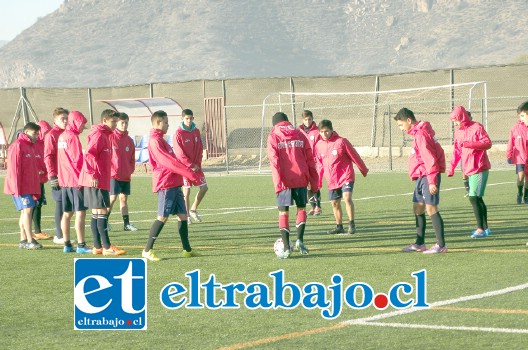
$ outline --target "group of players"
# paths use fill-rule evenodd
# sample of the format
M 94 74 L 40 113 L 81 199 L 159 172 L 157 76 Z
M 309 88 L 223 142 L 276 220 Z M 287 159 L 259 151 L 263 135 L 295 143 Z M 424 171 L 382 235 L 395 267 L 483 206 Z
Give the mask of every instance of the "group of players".
M 53 129 L 44 121 L 26 124 L 23 131 L 8 150 L 8 168 L 4 192 L 11 195 L 16 207 L 21 213 L 19 222 L 21 239 L 18 248 L 38 249 L 43 246 L 36 240 L 52 238 L 40 230 L 41 207 L 45 202 L 44 183 L 49 180 L 56 203 L 55 218 L 56 228 L 55 243 L 64 244 L 64 252 L 90 253 L 111 256 L 123 255 L 125 251 L 110 243 L 108 217 L 118 196 L 125 231 L 138 231 L 129 221 L 127 198 L 130 193 L 130 179 L 135 167 L 135 146 L 127 131 L 129 119 L 127 115 L 110 110 L 103 111 L 100 124 L 94 125 L 88 137 L 88 146 L 83 154 L 79 137 L 88 122 L 81 112 L 57 108 L 54 112 Z M 295 248 L 302 254 L 310 253 L 303 241 L 307 215 L 320 215 L 322 178 L 324 174 L 336 224 L 327 234 L 354 234 L 356 230 L 352 197 L 355 178 L 354 163 L 364 177 L 369 170 L 351 143 L 335 131 L 330 120 L 324 119 L 317 126 L 311 111 L 304 110 L 302 124 L 294 128 L 285 113 L 277 112 L 272 118 L 273 127 L 268 137 L 268 153 L 279 213 L 278 221 L 283 247 L 276 255 L 281 259 L 287 258 Z M 208 189 L 201 165 L 203 145 L 191 109 L 182 111 L 182 120 L 172 138 L 173 147 L 164 139 L 169 126 L 167 114 L 163 111 L 153 112 L 148 147 L 154 192 L 158 194 L 158 215 L 151 227 L 142 257 L 152 261 L 160 260 L 153 252 L 154 244 L 170 215 L 177 215 L 184 257 L 197 256 L 191 247 L 188 236 L 188 223 L 201 220 L 196 210 Z M 408 164 L 409 176 L 415 183 L 413 202 L 416 225 L 416 241 L 401 249 L 405 252 L 444 253 L 448 251 L 444 237 L 444 222 L 439 211 L 441 176 L 446 170 L 445 155 L 429 122 L 417 120 L 412 110 L 403 107 L 394 118 L 399 128 L 413 137 Z M 487 220 L 487 208 L 483 199 L 491 165 L 486 151 L 493 145 L 482 124 L 472 120 L 471 115 L 462 105 L 453 109 L 450 117 L 455 126 L 453 154 L 446 176 L 453 176 L 458 163 L 462 161 L 462 171 L 467 194 L 475 215 L 477 227 L 471 234 L 471 238 L 484 238 L 491 234 Z M 528 157 L 528 101 L 518 107 L 519 123 L 512 129 L 507 154 L 508 162 L 516 164 L 518 190 L 517 203 L 528 202 L 528 185 L 524 170 Z M 86 209 L 92 209 L 91 227 L 94 243 L 94 248 L 87 248 L 84 235 Z M 431 219 L 436 237 L 436 243 L 427 250 L 425 243 L 426 212 Z M 290 246 L 289 207 L 296 203 L 296 243 Z M 70 221 L 75 211 L 76 217 L 77 248 L 73 247 L 70 238 Z M 200 187 L 193 204 L 189 206 L 190 187 L 194 185 Z M 343 226 L 342 199 L 349 219 L 346 232 Z M 306 212 L 308 202 L 312 208 Z M 35 222 L 34 235 L 31 225 Z
M 84 153 L 79 137 L 88 121 L 81 112 L 56 108 L 53 115 L 53 128 L 45 120 L 38 123 L 28 122 L 8 150 L 8 168 L 3 192 L 12 196 L 16 208 L 20 213 L 20 237 L 19 248 L 33 250 L 43 248 L 37 240 L 52 239 L 51 235 L 41 232 L 40 226 L 41 208 L 46 202 L 44 183 L 49 181 L 55 203 L 55 221 L 56 231 L 52 242 L 64 245 L 63 252 L 68 253 L 90 254 L 109 256 L 118 256 L 127 253 L 110 242 L 108 217 L 115 202 L 119 197 L 124 231 L 138 231 L 130 222 L 127 201 L 130 190 L 130 180 L 135 168 L 135 143 L 128 134 L 129 115 L 108 109 L 101 113 L 101 122 L 91 127 L 87 146 Z M 201 165 L 203 147 L 200 133 L 193 122 L 194 118 L 191 110 L 187 109 L 182 111 L 182 120 L 172 138 L 173 149 L 164 138 L 169 126 L 167 114 L 162 110 L 152 114 L 148 150 L 152 169 L 153 191 L 158 193 L 158 216 L 152 225 L 147 243 L 142 253 L 143 257 L 153 261 L 159 260 L 151 248 L 170 215 L 179 215 L 179 232 L 182 243 L 184 257 L 195 256 L 188 239 L 188 220 L 202 221 L 196 210 L 207 191 L 207 186 Z M 85 240 L 85 216 L 88 209 L 92 211 L 90 227 L 93 235 L 93 249 L 87 246 Z M 73 247 L 74 241 L 70 239 L 70 220 L 75 213 L 75 227 L 77 238 L 77 246 Z M 200 187 L 193 203 L 189 208 L 190 189 L 192 185 Z M 31 231 L 34 222 L 36 232 Z

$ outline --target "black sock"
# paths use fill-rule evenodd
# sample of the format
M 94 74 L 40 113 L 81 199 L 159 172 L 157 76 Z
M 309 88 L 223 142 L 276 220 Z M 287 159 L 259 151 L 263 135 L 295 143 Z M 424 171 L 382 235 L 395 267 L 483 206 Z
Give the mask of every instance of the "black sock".
M 93 239 L 94 243 L 94 248 L 100 249 L 102 246 L 97 224 L 98 224 L 97 219 L 97 214 L 92 214 L 90 225 Z
M 303 242 L 304 233 L 305 231 L 305 224 L 304 222 L 296 226 L 297 230 L 297 239 Z
M 179 227 L 179 234 L 181 239 L 182 245 L 184 250 L 188 252 L 192 251 L 192 250 L 188 237 L 188 224 L 187 220 L 184 220 L 180 222 Z
M 484 202 L 482 197 L 477 197 L 479 207 L 482 219 L 482 223 L 483 227 L 481 227 L 485 230 L 488 229 L 487 214 L 487 207 Z
M 468 192 L 469 192 L 470 189 L 469 184 L 469 179 L 466 179 L 462 182 L 464 183 L 464 187 L 467 193 Z
M 518 196 L 522 196 L 523 194 L 523 190 L 524 186 L 522 184 L 518 185 L 520 184 L 517 185 L 518 189 Z
M 41 231 L 41 211 L 42 207 L 41 206 L 37 206 L 33 208 L 32 214 L 32 218 L 34 226 L 35 233 L 40 233 Z
M 319 189 L 316 195 L 316 206 L 320 208 L 321 206 L 321 193 Z
M 289 230 L 285 229 L 280 229 L 281 237 L 283 241 L 284 247 L 284 251 L 289 250 L 290 250 L 289 243 L 289 237 L 290 233 Z
M 69 240 L 68 240 L 64 242 L 64 245 L 67 247 L 72 247 L 71 241 Z
M 524 188 L 524 193 L 523 197 L 525 198 L 528 197 L 528 188 Z
M 415 215 L 416 229 L 416 242 L 414 242 L 418 245 L 423 245 L 424 243 L 426 227 L 426 222 L 425 213 L 419 215 Z
M 336 228 L 343 229 L 343 224 L 336 224 Z
M 156 239 L 159 235 L 164 226 L 165 223 L 161 221 L 157 220 L 155 220 L 152 225 L 150 231 L 148 240 L 146 245 L 144 251 L 148 252 L 151 248 L 152 249 Z
M 98 214 L 97 219 L 97 224 L 98 232 L 102 242 L 102 246 L 106 249 L 109 249 L 111 245 L 107 230 L 108 226 L 107 214 Z
M 127 227 L 125 226 L 129 225 L 129 215 L 124 215 L 122 216 L 123 218 L 124 226 Z
M 315 194 L 311 191 L 313 190 L 308 190 L 308 196 L 309 202 L 313 210 L 314 208 L 315 210 L 316 204 Z
M 444 223 L 439 211 L 431 216 L 432 223 L 435 233 L 437 241 L 437 243 L 440 247 L 444 247 L 445 245 L 444 232 Z
M 483 218 L 481 212 L 481 208 L 478 202 L 479 202 L 477 197 L 475 196 L 470 196 L 469 199 L 472 205 L 474 213 L 477 223 L 477 228 L 481 228 L 482 229 L 484 225 L 483 222 Z
M 77 246 L 80 248 L 84 248 L 86 246 L 85 242 L 78 242 Z
M 63 236 L 61 228 L 61 221 L 63 213 L 62 206 L 62 201 L 57 201 L 56 204 L 54 216 L 54 219 L 56 227 L 55 233 L 56 231 L 56 237 L 60 238 L 59 239 L 63 238 Z

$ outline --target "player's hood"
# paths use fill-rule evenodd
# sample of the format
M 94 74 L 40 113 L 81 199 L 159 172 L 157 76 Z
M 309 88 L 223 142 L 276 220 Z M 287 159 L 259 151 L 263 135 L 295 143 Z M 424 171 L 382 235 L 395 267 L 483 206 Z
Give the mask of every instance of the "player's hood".
M 196 127 L 195 123 L 193 121 L 191 124 L 190 128 L 187 128 L 184 123 L 183 121 L 181 122 L 180 123 L 180 128 L 185 131 L 189 131 L 189 132 L 194 130 Z
M 431 137 L 435 137 L 435 133 L 430 123 L 426 121 L 418 121 L 408 132 L 409 135 L 414 135 L 420 131 L 422 131 L 429 135 L 431 135 Z
M 456 106 L 451 113 L 450 118 L 452 122 L 458 121 L 461 122 L 461 125 L 464 125 L 470 122 L 471 120 L 468 113 L 463 106 Z
M 96 133 L 100 133 L 105 134 L 109 136 L 113 131 L 106 125 L 102 123 L 98 124 L 91 127 L 90 134 Z
M 79 134 L 84 130 L 81 127 L 88 121 L 85 117 L 81 112 L 77 111 L 71 111 L 68 116 L 68 124 L 66 128 L 67 131 L 70 131 L 78 135 Z
M 272 132 L 278 135 L 282 135 L 286 137 L 286 138 L 291 137 L 296 134 L 296 130 L 294 126 L 288 121 L 282 121 L 278 123 L 273 127 Z
M 316 125 L 315 121 L 312 121 L 312 122 L 308 129 L 308 132 L 315 130 L 318 130 L 317 123 Z M 305 130 L 304 122 L 303 124 L 302 122 L 299 126 L 300 129 Z
M 39 141 L 43 141 L 46 134 L 51 130 L 51 126 L 50 125 L 47 121 L 42 120 L 38 122 L 39 127 L 40 125 L 40 130 L 38 135 L 38 139 Z

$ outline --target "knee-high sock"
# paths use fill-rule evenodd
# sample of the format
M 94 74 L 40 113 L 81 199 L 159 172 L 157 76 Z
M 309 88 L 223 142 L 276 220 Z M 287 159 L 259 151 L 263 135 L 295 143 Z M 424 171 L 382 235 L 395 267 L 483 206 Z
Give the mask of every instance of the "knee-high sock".
M 179 229 L 179 233 L 181 240 L 183 249 L 188 252 L 192 251 L 192 250 L 188 237 L 188 220 L 184 220 L 180 222 Z
M 419 245 L 423 245 L 424 243 L 425 234 L 426 226 L 426 220 L 425 213 L 419 215 L 415 215 L 416 227 L 416 241 L 415 243 Z
M 102 246 L 106 249 L 109 249 L 111 244 L 109 238 L 107 228 L 108 230 L 108 222 L 107 215 L 105 214 L 98 214 L 97 219 L 97 224 L 98 232 L 102 242 Z
M 144 251 L 148 252 L 151 248 L 152 249 L 156 239 L 159 235 L 164 226 L 165 223 L 161 221 L 157 220 L 155 220 L 151 227 L 149 234 L 149 237 L 146 245 Z
M 279 227 L 284 246 L 284 250 L 286 250 L 290 249 L 289 246 L 289 236 L 290 232 L 289 225 L 289 215 L 280 215 L 279 213 Z
M 34 226 L 35 233 L 40 233 L 41 231 L 41 211 L 42 207 L 41 206 L 37 206 L 33 208 L 32 214 L 32 218 Z
M 94 243 L 94 248 L 100 249 L 102 246 L 97 224 L 98 224 L 97 219 L 98 219 L 97 214 L 92 214 L 91 218 L 90 225 L 91 230 Z
M 481 208 L 478 202 L 478 197 L 474 196 L 470 196 L 469 199 L 472 205 L 474 213 L 477 223 L 477 228 L 484 229 L 483 218 L 481 211 Z
M 437 212 L 431 216 L 432 223 L 435 233 L 438 245 L 441 247 L 445 247 L 444 230 L 444 224 L 443 219 L 441 216 L 439 212 Z
M 312 208 L 315 208 L 316 206 L 316 195 L 310 188 L 308 191 L 308 196 L 309 202 Z
M 477 197 L 478 203 L 482 218 L 483 227 L 481 227 L 485 230 L 488 229 L 487 214 L 487 207 L 484 202 L 482 197 Z
M 297 239 L 301 241 L 302 243 L 303 239 L 305 230 L 305 226 L 307 217 L 306 211 L 305 210 L 301 210 L 297 212 L 296 224 L 297 232 Z

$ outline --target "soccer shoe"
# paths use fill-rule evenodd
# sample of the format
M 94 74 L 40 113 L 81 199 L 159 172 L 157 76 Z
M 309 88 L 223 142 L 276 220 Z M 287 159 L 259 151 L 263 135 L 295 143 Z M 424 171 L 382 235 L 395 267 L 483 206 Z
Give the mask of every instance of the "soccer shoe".
M 195 210 L 190 210 L 189 212 L 189 216 L 194 220 L 197 222 L 202 222 L 202 219 L 201 218 Z
M 356 232 L 356 228 L 355 223 L 351 223 L 353 224 L 350 224 L 348 229 L 347 234 L 355 234 Z
M 65 253 L 71 253 L 77 251 L 75 250 L 77 249 L 72 246 L 64 246 L 63 251 Z
M 125 226 L 124 227 L 124 231 L 138 231 L 138 227 L 137 229 L 133 224 L 129 224 Z
M 92 253 L 92 249 L 86 246 L 85 247 L 81 247 L 77 246 L 76 252 L 79 254 L 88 254 Z
M 32 235 L 33 239 L 38 240 L 47 240 L 52 238 L 53 236 L 47 234 L 43 232 L 39 232 L 41 233 L 35 233 Z
M 528 204 L 528 197 L 526 196 L 522 198 L 524 199 L 523 200 L 524 204 Z
M 24 247 L 28 250 L 34 250 L 41 249 L 43 247 L 39 242 L 35 241 L 31 242 L 26 243 L 26 247 Z
M 299 251 L 300 254 L 304 255 L 309 253 L 309 251 L 305 246 L 303 242 L 299 240 L 297 240 L 295 244 L 295 248 Z
M 92 250 L 92 254 L 95 255 L 101 255 L 103 254 L 103 250 L 102 246 L 101 248 L 95 248 L 95 246 Z
M 334 229 L 328 231 L 327 234 L 333 235 L 334 234 L 341 234 L 345 233 L 344 229 L 341 227 L 336 226 Z
M 115 256 L 122 255 L 126 253 L 126 251 L 118 248 L 117 246 L 113 245 L 112 245 L 107 249 L 103 248 L 102 256 Z
M 443 253 L 447 253 L 448 249 L 447 246 L 441 247 L 437 244 L 434 245 L 434 246 L 427 250 L 423 251 L 423 254 L 434 254 Z
M 18 248 L 21 249 L 25 249 L 27 245 L 27 241 L 23 240 L 25 241 L 20 241 L 18 244 Z
M 517 204 L 521 204 L 522 202 L 522 196 L 521 195 L 517 195 Z
M 152 249 L 147 252 L 143 250 L 142 253 L 142 257 L 148 260 L 153 261 L 160 261 L 161 259 L 155 255 Z
M 189 252 L 185 250 L 183 250 L 182 255 L 184 258 L 188 258 L 195 257 L 199 256 L 199 255 L 196 251 L 192 250 Z
M 313 208 L 306 214 L 310 216 L 311 216 L 315 215 L 315 210 Z
M 491 234 L 491 230 L 489 229 L 484 230 L 486 231 L 477 232 L 476 230 L 472 232 L 471 238 L 475 239 L 476 238 L 483 238 L 489 236 Z
M 464 198 L 470 197 L 469 196 L 469 192 L 465 192 Z
M 320 207 L 316 207 L 314 211 L 314 215 L 313 213 L 314 216 L 318 216 L 322 214 L 322 209 Z
M 278 254 L 277 253 L 277 258 L 280 259 L 286 259 L 288 258 L 290 254 L 290 250 L 287 250 L 282 252 Z
M 427 249 L 425 244 L 419 245 L 415 243 L 413 243 L 408 246 L 402 249 L 403 252 L 423 252 L 427 250 Z
M 64 238 L 59 238 L 56 236 L 54 236 L 53 241 L 53 243 L 58 244 L 59 244 L 63 245 L 64 243 Z M 76 240 L 70 240 L 71 244 L 75 244 L 76 242 Z

